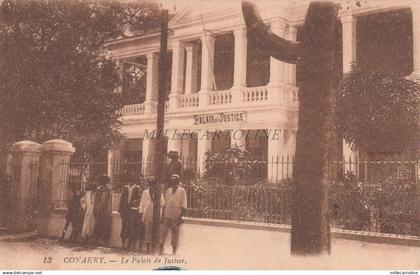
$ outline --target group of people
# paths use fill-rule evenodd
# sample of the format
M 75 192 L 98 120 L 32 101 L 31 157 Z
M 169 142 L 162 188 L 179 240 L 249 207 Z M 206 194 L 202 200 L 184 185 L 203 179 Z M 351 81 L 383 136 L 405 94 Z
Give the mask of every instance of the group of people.
M 82 195 L 79 188 L 71 185 L 72 197 L 69 202 L 66 217 L 66 222 L 61 239 L 65 238 L 69 226 L 72 225 L 70 240 L 74 242 L 79 242 L 92 245 L 107 246 L 111 235 L 112 217 L 112 194 L 108 176 L 104 175 L 99 179 L 99 186 L 88 185 L 84 194 Z M 150 253 L 153 233 L 153 204 L 157 199 L 153 188 L 156 183 L 154 176 L 147 179 L 148 187 L 145 191 L 131 179 L 126 178 L 121 194 L 118 211 L 121 218 L 121 231 L 120 235 L 123 249 L 132 250 L 141 248 L 144 242 L 147 253 Z M 178 248 L 179 230 L 187 205 L 187 198 L 185 190 L 181 186 L 182 168 L 177 151 L 170 151 L 167 156 L 171 159 L 166 169 L 167 175 L 165 188 L 160 197 L 159 230 L 159 253 L 162 254 L 168 233 L 171 230 L 171 237 L 172 253 L 175 254 Z
M 153 187 L 156 183 L 154 178 L 148 178 L 148 188 L 140 194 L 140 187 L 132 182 L 124 187 L 121 196 L 119 208 L 122 223 L 121 232 L 122 248 L 131 250 L 136 249 L 137 245 L 141 248 L 141 242 L 145 244 L 147 252 L 150 252 L 153 233 L 153 208 L 154 201 L 158 199 L 156 195 Z M 159 215 L 160 227 L 159 251 L 162 255 L 168 232 L 171 231 L 172 242 L 172 253 L 175 254 L 178 248 L 179 232 L 179 228 L 182 223 L 182 217 L 185 213 L 187 205 L 187 198 L 185 190 L 180 185 L 180 176 L 177 174 L 172 174 L 170 178 L 170 186 L 160 196 L 160 211 Z
M 111 231 L 112 217 L 112 195 L 109 176 L 104 175 L 99 178 L 97 186 L 90 184 L 87 185 L 85 193 L 82 195 L 80 188 L 76 184 L 72 184 L 70 188 L 72 196 L 68 203 L 66 215 L 66 223 L 62 232 L 61 241 L 65 238 L 68 229 L 71 224 L 71 229 L 70 240 L 73 242 L 80 242 L 91 245 L 99 245 L 103 246 L 108 245 L 108 243 Z

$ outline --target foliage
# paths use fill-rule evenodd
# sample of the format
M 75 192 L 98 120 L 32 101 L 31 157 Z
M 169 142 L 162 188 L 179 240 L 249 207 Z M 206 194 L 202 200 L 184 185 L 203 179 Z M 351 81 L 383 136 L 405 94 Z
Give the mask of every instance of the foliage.
M 353 173 L 347 173 L 342 179 L 335 181 L 330 181 L 328 188 L 329 192 L 330 212 L 332 227 L 341 229 L 410 235 L 420 235 L 420 224 L 416 207 L 419 194 L 418 188 L 412 179 L 397 179 L 391 176 L 374 182 L 361 182 Z M 188 207 L 190 216 L 204 218 L 225 219 L 245 221 L 254 221 L 273 223 L 290 223 L 290 217 L 291 195 L 293 184 L 289 178 L 277 185 L 265 184 L 243 185 L 227 185 L 212 179 L 203 178 L 196 182 L 186 186 L 187 195 L 191 198 Z
M 413 80 L 407 79 L 400 75 L 375 71 L 367 71 L 353 65 L 352 71 L 345 75 L 338 90 L 337 101 L 337 126 L 339 131 L 343 133 L 345 140 L 357 147 L 368 151 L 387 152 L 396 152 L 404 150 L 416 140 L 418 133 L 417 113 L 420 102 L 420 86 Z
M 355 175 L 351 173 L 347 173 L 342 181 L 334 182 L 330 182 L 329 191 L 330 206 L 332 217 L 336 227 L 354 230 L 368 230 L 369 228 L 370 211 L 369 205 L 365 198 L 361 182 L 356 179 Z
M 0 7 L 0 104 L 0 144 L 4 146 L 25 139 L 41 142 L 54 138 L 61 138 L 71 142 L 76 146 L 79 159 L 94 155 L 112 147 L 120 138 L 118 121 L 119 115 L 117 111 L 122 107 L 122 99 L 120 95 L 113 92 L 119 84 L 116 65 L 103 43 L 130 34 L 142 33 L 157 25 L 157 5 L 148 2 L 123 4 L 115 1 L 69 1 L 65 0 L 49 1 L 36 1 L 4 0 Z
M 252 185 L 234 185 L 218 184 L 205 178 L 201 178 L 198 183 L 186 186 L 187 196 L 191 197 L 188 207 L 190 210 L 189 215 L 195 217 L 246 221 L 279 223 L 283 222 L 290 223 L 290 216 L 288 204 L 290 197 L 289 189 L 280 185 L 276 186 L 270 186 L 258 184 Z
M 132 104 L 143 103 L 145 100 L 146 87 L 146 83 L 145 74 L 147 69 L 147 65 L 143 64 L 125 64 L 123 80 L 123 95 L 125 104 Z
M 416 207 L 418 194 L 416 184 L 409 180 L 398 180 L 391 176 L 384 180 L 372 184 L 362 183 L 351 173 L 347 173 L 342 181 L 331 182 L 329 187 L 330 201 L 330 208 L 335 227 L 352 230 L 375 231 L 386 233 L 413 235 L 420 234 L 419 222 L 416 218 Z
M 213 180 L 222 184 L 236 184 L 240 183 L 246 185 L 251 184 L 255 184 L 257 181 L 262 179 L 261 174 L 257 172 L 265 167 L 262 162 L 249 152 L 238 148 L 239 147 L 233 147 L 227 149 L 220 153 L 207 152 L 205 164 L 206 168 L 205 178 L 209 180 Z

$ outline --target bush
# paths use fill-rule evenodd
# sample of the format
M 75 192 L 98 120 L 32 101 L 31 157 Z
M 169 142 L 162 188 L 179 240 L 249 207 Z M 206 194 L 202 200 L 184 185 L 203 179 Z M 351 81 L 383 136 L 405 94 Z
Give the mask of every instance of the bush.
M 246 185 L 253 184 L 265 178 L 266 162 L 259 160 L 249 152 L 235 147 L 226 150 L 221 153 L 215 153 L 207 152 L 205 164 L 206 170 L 204 177 L 210 181 L 214 181 L 223 184 L 241 184 Z
M 353 66 L 352 71 L 345 75 L 339 87 L 337 97 L 337 128 L 343 135 L 346 141 L 350 143 L 358 149 L 365 150 L 369 152 L 400 152 L 409 148 L 416 140 L 418 133 L 417 113 L 420 102 L 420 87 L 415 81 L 407 79 L 400 75 L 388 73 L 369 71 L 364 70 L 357 66 Z
M 401 182 L 392 177 L 372 185 L 363 185 L 353 174 L 347 173 L 342 182 L 331 182 L 329 188 L 331 213 L 334 227 L 352 230 L 375 231 L 386 233 L 413 235 L 420 235 L 419 221 L 416 218 L 416 205 L 418 196 L 417 187 L 414 182 L 408 181 Z

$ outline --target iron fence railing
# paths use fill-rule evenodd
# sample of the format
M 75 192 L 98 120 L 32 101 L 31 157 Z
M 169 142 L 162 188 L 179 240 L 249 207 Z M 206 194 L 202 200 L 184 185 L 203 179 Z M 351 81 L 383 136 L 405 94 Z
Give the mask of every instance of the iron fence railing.
M 420 209 L 419 160 L 389 160 L 362 161 L 356 160 L 329 161 L 328 172 L 331 223 L 334 228 L 420 236 Z M 187 216 L 191 217 L 282 224 L 291 224 L 291 193 L 293 186 L 292 177 L 293 159 L 285 157 L 274 157 L 269 160 L 260 160 L 252 162 L 252 178 L 241 178 L 241 175 L 251 174 L 230 174 L 224 176 L 219 173 L 207 173 L 199 168 L 220 170 L 225 165 L 230 165 L 224 162 L 201 163 L 187 159 L 181 159 L 184 174 L 183 185 L 187 193 L 188 203 Z M 87 183 L 95 183 L 95 175 L 105 172 L 110 176 L 113 189 L 113 209 L 117 210 L 119 198 L 119 190 L 123 183 L 122 179 L 128 175 L 142 187 L 146 188 L 145 179 L 153 173 L 153 159 L 145 161 L 119 161 L 78 164 L 74 163 L 62 163 L 62 173 L 60 202 L 56 205 L 64 207 L 69 195 L 68 184 L 79 184 L 83 190 Z M 242 167 L 249 167 L 249 162 L 244 162 Z

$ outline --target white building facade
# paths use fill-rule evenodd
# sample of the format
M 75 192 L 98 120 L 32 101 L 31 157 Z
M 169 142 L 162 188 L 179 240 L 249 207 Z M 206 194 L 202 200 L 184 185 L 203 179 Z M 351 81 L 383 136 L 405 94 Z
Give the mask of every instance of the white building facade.
M 229 146 L 234 146 L 251 152 L 268 163 L 284 158 L 290 158 L 294 155 L 299 103 L 296 65 L 285 63 L 258 53 L 257 49 L 250 48 L 247 42 L 247 32 L 243 20 L 239 1 L 212 2 L 191 6 L 177 13 L 169 22 L 169 37 L 168 46 L 171 56 L 170 92 L 166 103 L 165 123 L 166 135 L 168 139 L 167 150 L 177 150 L 183 158 L 197 163 L 193 168 L 203 174 L 205 152 L 220 151 Z M 156 129 L 158 73 L 159 32 L 142 36 L 123 39 L 108 43 L 123 71 L 123 64 L 129 64 L 142 57 L 147 67 L 145 91 L 138 91 L 145 94 L 143 102 L 127 105 L 123 109 L 122 126 L 125 142 L 121 148 L 110 153 L 109 159 L 125 156 L 132 157 L 144 163 L 141 168 L 144 173 L 155 149 L 155 143 L 152 132 Z M 381 15 L 378 24 L 395 12 L 405 18 L 411 33 L 407 43 L 411 50 L 406 53 L 411 77 L 420 78 L 420 0 L 386 1 L 341 1 L 342 7 L 339 14 L 341 22 L 342 72 L 348 72 L 358 57 L 358 38 L 370 35 L 360 32 L 358 20 L 375 21 L 374 15 Z M 303 24 L 309 1 L 275 1 L 257 4 L 261 15 L 272 31 L 280 36 L 290 40 L 297 40 L 299 27 Z M 266 175 L 271 181 L 286 174 L 273 171 L 273 165 L 266 165 Z M 344 145 L 343 153 L 347 155 L 354 154 Z M 265 62 L 256 62 L 260 57 Z M 371 52 L 364 56 L 372 56 Z

